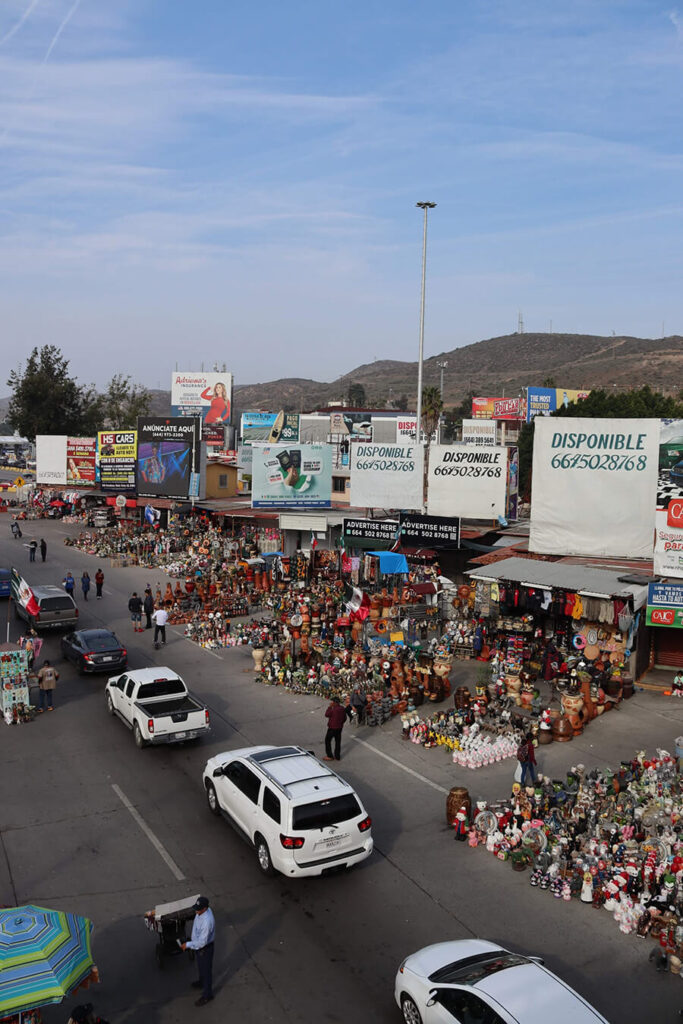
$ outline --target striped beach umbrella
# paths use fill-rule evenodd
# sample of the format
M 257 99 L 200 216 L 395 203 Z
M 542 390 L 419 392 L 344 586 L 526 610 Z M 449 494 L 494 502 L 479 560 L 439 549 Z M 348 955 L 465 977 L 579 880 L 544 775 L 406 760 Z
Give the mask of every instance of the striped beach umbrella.
M 92 922 L 88 919 L 72 914 L 31 905 L 0 910 L 0 1017 L 16 1012 L 60 1002 L 72 991 L 87 979 L 93 968 L 91 949 Z

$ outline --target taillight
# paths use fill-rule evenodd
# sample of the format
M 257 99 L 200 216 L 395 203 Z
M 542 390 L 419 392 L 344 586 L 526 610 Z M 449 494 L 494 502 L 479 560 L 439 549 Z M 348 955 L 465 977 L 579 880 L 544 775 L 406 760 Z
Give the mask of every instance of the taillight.
M 127 658 L 127 650 L 125 649 L 121 649 L 120 654 L 121 657 L 123 658 Z
M 74 609 L 75 613 L 75 617 L 78 618 L 79 614 L 79 609 L 77 608 Z
M 147 728 L 148 726 L 148 732 L 151 734 L 155 733 L 154 732 L 154 720 L 152 719 L 148 719 Z
M 358 827 L 361 832 L 365 832 L 371 828 L 372 820 L 370 816 L 368 816 L 358 824 Z
M 92 661 L 94 654 L 94 652 L 88 652 L 84 654 L 84 659 L 88 661 Z
M 205 708 L 205 721 L 206 725 L 209 725 L 210 719 L 209 714 L 209 710 Z
M 281 834 L 280 839 L 281 845 L 286 849 L 299 849 L 303 846 L 305 841 L 304 838 L 287 836 Z

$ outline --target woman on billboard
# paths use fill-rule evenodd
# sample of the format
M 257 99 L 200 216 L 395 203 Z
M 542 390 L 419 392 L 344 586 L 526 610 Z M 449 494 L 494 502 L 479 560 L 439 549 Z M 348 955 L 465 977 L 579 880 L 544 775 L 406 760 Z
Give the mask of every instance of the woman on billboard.
M 205 424 L 226 422 L 229 421 L 230 415 L 226 385 L 221 382 L 216 382 L 212 392 L 208 389 L 202 394 L 202 398 L 210 399 L 210 406 L 204 420 Z

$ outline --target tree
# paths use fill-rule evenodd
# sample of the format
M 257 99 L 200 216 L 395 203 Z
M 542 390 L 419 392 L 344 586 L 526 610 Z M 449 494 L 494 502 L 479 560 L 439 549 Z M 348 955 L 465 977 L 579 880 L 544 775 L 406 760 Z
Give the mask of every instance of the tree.
M 348 398 L 349 406 L 353 408 L 363 408 L 366 404 L 366 394 L 364 386 L 357 382 L 349 384 L 348 393 Z
M 555 388 L 557 387 L 555 378 L 551 376 L 547 376 L 542 382 L 542 386 L 548 388 Z
M 372 400 L 372 404 L 373 408 L 380 409 L 385 409 L 387 406 L 387 400 L 384 398 L 377 398 Z
M 443 403 L 439 388 L 434 386 L 428 386 L 423 388 L 422 397 L 422 418 L 421 428 L 428 438 L 428 444 L 437 429 L 443 407 Z
M 394 401 L 394 407 L 398 410 L 404 412 L 408 410 L 409 406 L 409 400 L 408 396 L 404 392 L 399 398 Z
M 138 416 L 145 416 L 149 414 L 151 403 L 151 394 L 144 386 L 132 384 L 130 376 L 116 374 L 111 380 L 103 397 L 103 413 L 109 427 L 113 429 L 120 430 L 135 427 Z
M 6 383 L 13 390 L 7 417 L 11 427 L 33 442 L 37 434 L 92 435 L 101 423 L 102 413 L 102 401 L 91 386 L 84 387 L 68 374 L 69 362 L 55 345 L 45 345 L 40 349 L 34 348 L 24 366 L 12 371 Z

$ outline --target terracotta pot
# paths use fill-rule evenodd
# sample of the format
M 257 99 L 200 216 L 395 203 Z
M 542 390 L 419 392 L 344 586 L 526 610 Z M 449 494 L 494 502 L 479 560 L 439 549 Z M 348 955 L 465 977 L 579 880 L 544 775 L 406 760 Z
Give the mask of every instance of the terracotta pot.
M 583 731 L 583 722 L 581 716 L 578 714 L 573 714 L 567 716 L 570 723 L 572 727 L 574 736 L 580 735 Z
M 548 729 L 539 729 L 538 735 L 538 739 L 539 745 L 546 745 L 552 742 L 553 740 L 552 730 Z
M 574 732 L 571 722 L 566 716 L 560 716 L 553 721 L 552 730 L 553 740 L 560 742 L 568 742 L 573 738 Z
M 447 799 L 446 812 L 447 823 L 452 826 L 456 815 L 464 806 L 468 820 L 471 821 L 471 815 L 472 809 L 471 800 L 468 789 L 464 787 L 455 786 L 450 789 Z

